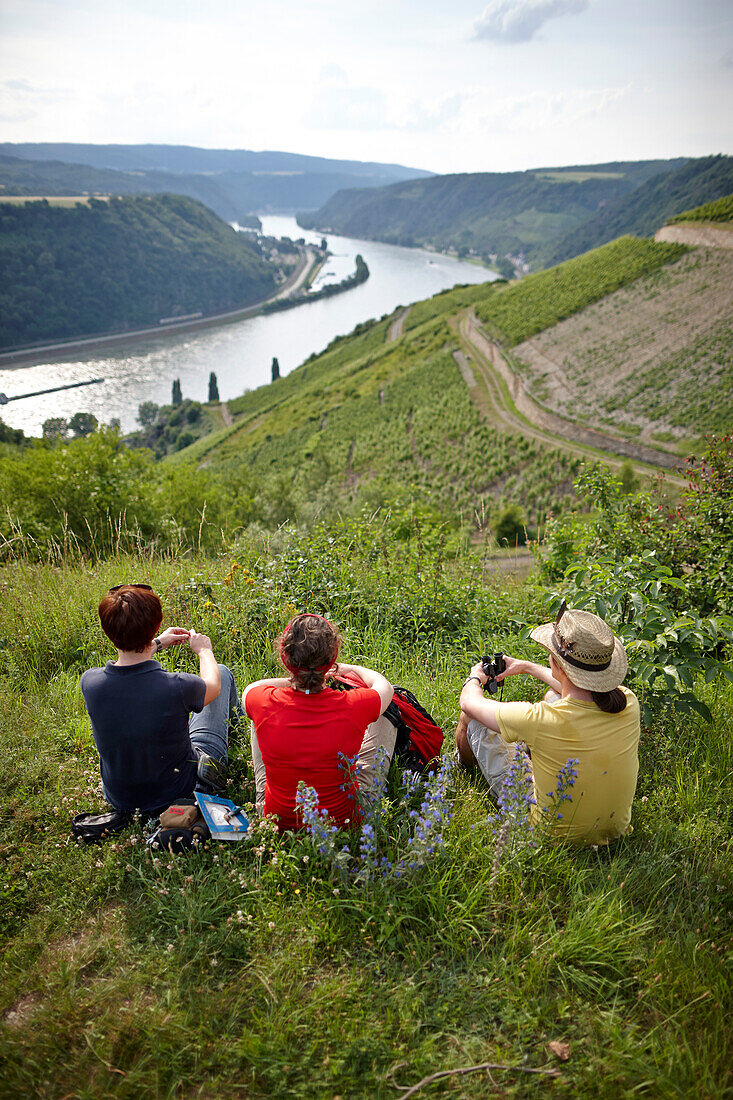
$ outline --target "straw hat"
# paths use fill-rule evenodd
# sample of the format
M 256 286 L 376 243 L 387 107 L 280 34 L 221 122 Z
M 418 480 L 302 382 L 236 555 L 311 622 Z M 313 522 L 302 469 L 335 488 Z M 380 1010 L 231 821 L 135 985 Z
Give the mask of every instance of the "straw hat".
M 625 677 L 628 665 L 625 648 L 603 619 L 589 611 L 568 609 L 563 599 L 555 622 L 543 624 L 534 629 L 530 636 L 552 655 L 575 686 L 591 691 L 608 692 L 619 686 Z

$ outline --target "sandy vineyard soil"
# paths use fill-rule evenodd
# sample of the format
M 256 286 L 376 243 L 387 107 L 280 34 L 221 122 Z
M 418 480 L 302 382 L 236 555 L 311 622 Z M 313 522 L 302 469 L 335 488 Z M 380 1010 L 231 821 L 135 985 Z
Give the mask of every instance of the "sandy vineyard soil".
M 650 468 L 661 467 L 667 470 L 677 470 L 682 461 L 676 456 L 632 441 L 614 438 L 608 434 L 582 426 L 539 405 L 529 397 L 521 381 L 509 365 L 501 348 L 487 336 L 473 313 L 470 311 L 451 325 L 464 347 L 454 352 L 454 357 L 473 400 L 489 421 L 501 430 L 518 431 L 525 436 L 543 441 L 587 458 L 594 458 L 593 450 L 606 452 L 606 459 L 612 467 L 620 467 L 622 455 L 647 468 L 636 471 L 649 473 Z M 668 474 L 670 481 L 680 483 L 676 474 Z M 506 393 L 502 392 L 502 382 L 506 388 Z M 471 368 L 476 367 L 478 377 Z
M 676 262 L 622 289 L 513 349 L 512 358 L 531 395 L 548 408 L 565 408 L 579 423 L 592 423 L 602 430 L 654 445 L 696 438 L 708 431 L 727 432 L 733 427 L 733 249 L 698 247 Z

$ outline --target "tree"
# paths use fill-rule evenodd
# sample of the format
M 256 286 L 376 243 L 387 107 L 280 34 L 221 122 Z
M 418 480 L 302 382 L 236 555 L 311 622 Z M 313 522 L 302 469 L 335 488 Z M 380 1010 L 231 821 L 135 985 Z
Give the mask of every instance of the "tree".
M 159 407 L 155 402 L 147 401 L 139 405 L 137 420 L 143 428 L 151 428 L 155 423 L 158 417 Z
M 0 443 L 5 443 L 18 444 L 22 443 L 25 437 L 24 432 L 20 429 L 14 429 L 6 425 L 0 418 Z
M 495 528 L 495 537 L 498 544 L 512 546 L 525 545 L 527 537 L 526 522 L 523 511 L 519 505 L 514 504 L 504 507 L 498 516 Z
M 273 357 L 272 364 L 272 382 L 280 378 L 280 372 L 279 363 L 277 357 Z
M 48 419 L 43 423 L 42 430 L 43 438 L 53 442 L 66 439 L 69 429 L 69 425 L 66 418 L 58 417 Z
M 172 390 L 171 403 L 175 406 L 181 405 L 183 400 L 182 395 L 180 379 L 174 379 L 172 386 Z
M 626 458 L 622 464 L 620 470 L 620 477 L 623 494 L 628 495 L 636 491 L 639 485 L 639 482 L 635 475 L 633 464 L 629 458 Z
M 216 373 L 212 371 L 209 378 L 208 399 L 209 402 L 220 402 L 220 397 L 219 393 Z
M 73 433 L 75 438 L 85 437 L 93 433 L 98 428 L 98 421 L 96 417 L 89 412 L 80 411 L 74 414 L 68 422 L 68 427 Z
M 496 267 L 502 277 L 511 281 L 514 277 L 514 264 L 506 257 L 502 257 L 497 260 Z

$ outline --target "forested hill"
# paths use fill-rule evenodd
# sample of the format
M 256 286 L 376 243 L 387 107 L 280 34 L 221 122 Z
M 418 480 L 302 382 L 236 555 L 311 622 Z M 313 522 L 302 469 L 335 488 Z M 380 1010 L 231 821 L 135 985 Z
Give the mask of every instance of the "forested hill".
M 299 216 L 303 226 L 408 245 L 427 244 L 442 249 L 451 246 L 483 255 L 522 255 L 536 268 L 551 262 L 553 244 L 563 241 L 566 259 L 628 231 L 651 234 L 669 216 L 730 191 L 731 157 L 716 157 L 693 160 L 625 162 L 511 173 L 449 175 L 397 184 L 367 191 L 363 189 L 339 192 L 315 214 Z M 598 218 L 600 228 L 593 242 L 580 235 L 573 246 L 573 231 L 582 226 L 589 239 Z M 632 204 L 637 193 L 642 198 L 637 207 Z M 605 210 L 612 213 L 604 222 Z
M 657 229 L 672 217 L 699 205 L 713 201 L 733 191 L 733 157 L 719 155 L 689 161 L 681 167 L 670 172 L 661 173 L 640 186 L 630 194 L 600 209 L 585 223 L 564 235 L 549 248 L 544 258 L 548 266 L 580 254 L 625 234 L 640 236 L 653 236 Z
M 401 165 L 329 159 L 279 152 L 254 152 L 246 150 L 220 150 L 161 145 L 87 145 L 67 143 L 0 144 L 0 193 L 7 195 L 48 195 L 176 193 L 199 199 L 226 220 L 239 220 L 250 212 L 287 212 L 318 208 L 339 189 L 353 187 L 376 187 L 400 180 L 426 177 L 429 173 Z
M 200 312 L 208 314 L 241 307 L 268 295 L 276 286 L 275 265 L 263 258 L 258 243 L 235 231 L 199 202 L 177 194 L 94 200 L 69 207 L 53 207 L 44 202 L 0 206 L 0 346 L 74 337 L 155 324 L 163 318 Z

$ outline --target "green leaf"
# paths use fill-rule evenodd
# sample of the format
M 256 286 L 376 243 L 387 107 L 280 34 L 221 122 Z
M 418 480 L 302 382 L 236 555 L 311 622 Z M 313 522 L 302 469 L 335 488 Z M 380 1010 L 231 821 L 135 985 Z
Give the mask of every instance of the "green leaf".
M 694 697 L 686 699 L 688 706 L 699 714 L 704 720 L 710 724 L 712 723 L 712 715 L 705 703 Z

